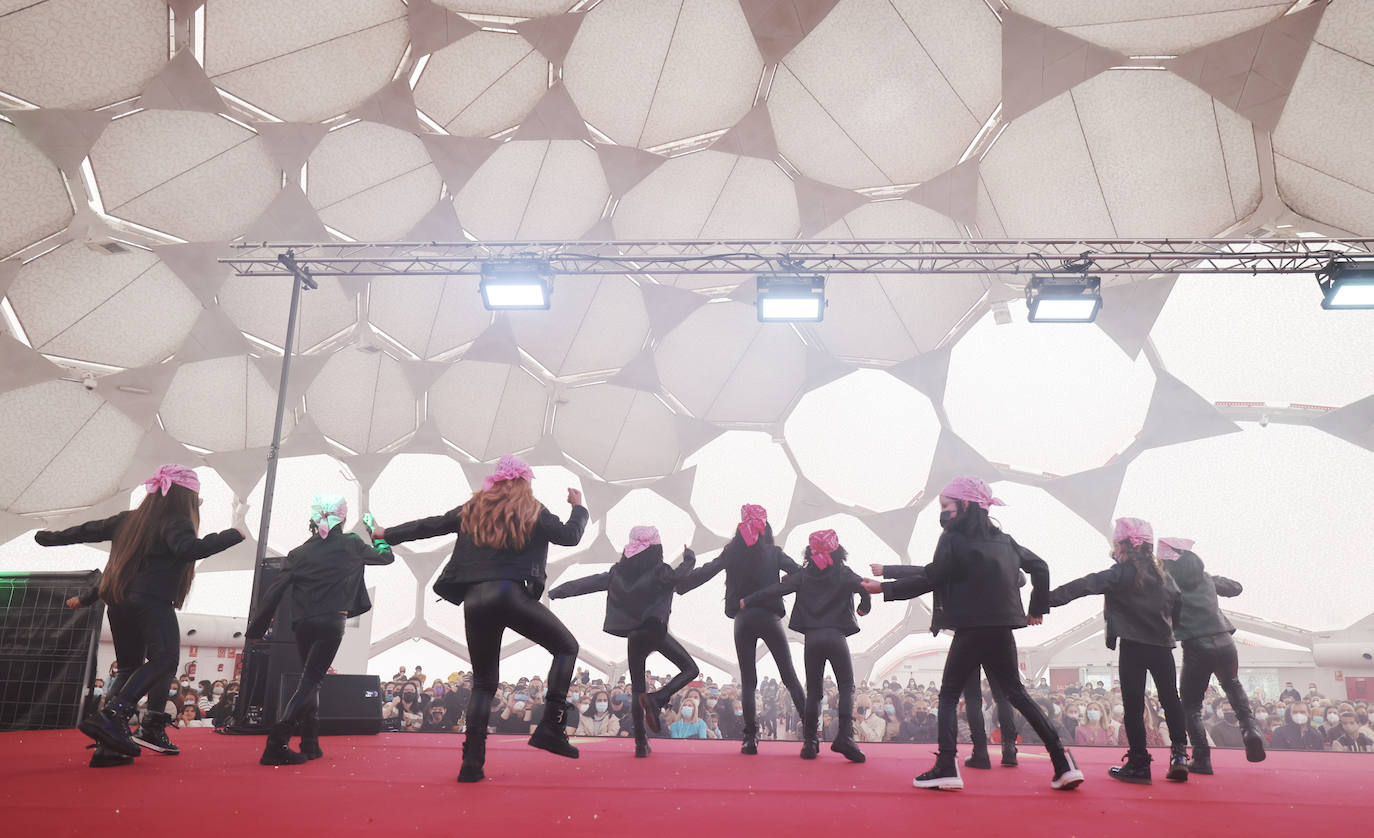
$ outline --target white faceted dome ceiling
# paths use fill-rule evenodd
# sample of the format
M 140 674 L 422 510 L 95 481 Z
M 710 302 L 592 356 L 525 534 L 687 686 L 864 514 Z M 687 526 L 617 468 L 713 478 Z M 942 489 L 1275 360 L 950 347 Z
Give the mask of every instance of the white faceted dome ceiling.
M 689 239 L 1374 236 L 1374 137 L 1364 128 L 1374 93 L 1374 39 L 1356 4 L 1156 1 L 1145 18 L 1128 2 L 828 0 L 824 3 L 416 0 L 337 0 L 323 16 L 269 2 L 55 1 L 7 9 L 0 44 L 0 421 L 0 570 L 100 567 L 99 549 L 37 550 L 30 533 L 124 509 L 157 463 L 181 460 L 203 475 L 206 528 L 257 524 L 291 288 L 277 279 L 238 277 L 218 261 L 234 242 Z M 1311 629 L 1340 629 L 1369 614 L 1356 589 L 1331 582 L 1362 568 L 1374 433 L 1374 312 L 1322 312 L 1312 276 L 1106 278 L 1106 307 L 1097 326 L 1026 324 L 1019 276 L 832 275 L 825 322 L 802 326 L 757 323 L 748 276 L 649 273 L 558 278 L 551 310 L 496 316 L 482 308 L 474 277 L 325 277 L 302 301 L 270 551 L 298 544 L 309 495 L 330 489 L 389 524 L 459 505 L 502 453 L 518 452 L 536 466 L 539 499 L 563 516 L 567 485 L 584 489 L 593 518 L 581 546 L 550 550 L 552 583 L 605 569 L 635 523 L 656 523 L 672 560 L 687 543 L 707 562 L 732 533 L 741 502 L 767 505 L 780 542 L 796 557 L 811 527 L 834 526 L 863 574 L 871 562 L 925 563 L 938 533 L 932 496 L 954 473 L 980 473 L 1010 505 L 996 513 L 1009 532 L 1049 561 L 1058 582 L 1104 565 L 1112 515 L 1151 517 L 1160 533 L 1192 537 L 1213 568 L 1247 583 L 1236 610 Z M 465 655 L 462 614 L 428 592 L 452 542 L 440 539 L 398 547 L 401 562 L 368 572 L 377 593 L 371 640 L 377 658 Z M 676 630 L 713 672 L 730 672 L 734 656 L 719 578 L 678 602 Z M 241 615 L 247 607 L 254 543 L 202 563 L 189 610 Z M 927 604 L 878 604 L 852 643 L 862 668 L 928 627 Z M 601 633 L 602 599 L 557 603 L 597 668 L 624 661 L 623 644 Z M 1059 609 L 1021 641 L 1035 646 L 1094 618 L 1096 602 Z M 1264 77 L 1213 78 L 1207 67 L 1264 67 Z M 511 639 L 512 663 L 534 660 Z

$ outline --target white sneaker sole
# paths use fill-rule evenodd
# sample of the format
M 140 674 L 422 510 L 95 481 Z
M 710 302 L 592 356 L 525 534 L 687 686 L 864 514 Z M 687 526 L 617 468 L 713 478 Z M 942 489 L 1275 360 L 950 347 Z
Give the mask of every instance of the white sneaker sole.
M 1052 781 L 1051 787 L 1056 790 L 1071 790 L 1076 788 L 1084 782 L 1085 777 L 1081 771 L 1077 769 L 1072 769 Z
M 945 777 L 922 781 L 919 778 L 913 779 L 913 787 L 918 788 L 941 790 L 958 790 L 964 788 L 964 783 L 957 767 L 955 777 Z
M 149 740 L 142 738 L 137 735 L 132 735 L 132 740 L 142 748 L 158 753 L 179 753 L 179 750 L 173 750 L 162 747 Z

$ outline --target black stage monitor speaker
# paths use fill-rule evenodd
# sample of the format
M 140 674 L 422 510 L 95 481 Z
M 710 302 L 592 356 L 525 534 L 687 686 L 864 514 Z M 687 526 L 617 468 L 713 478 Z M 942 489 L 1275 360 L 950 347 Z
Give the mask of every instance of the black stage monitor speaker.
M 320 692 L 319 707 L 320 730 L 322 735 L 377 734 L 381 731 L 382 705 L 379 677 L 374 675 L 328 674 L 323 680 Z M 284 707 L 299 684 L 301 672 L 285 672 L 281 676 L 276 706 Z

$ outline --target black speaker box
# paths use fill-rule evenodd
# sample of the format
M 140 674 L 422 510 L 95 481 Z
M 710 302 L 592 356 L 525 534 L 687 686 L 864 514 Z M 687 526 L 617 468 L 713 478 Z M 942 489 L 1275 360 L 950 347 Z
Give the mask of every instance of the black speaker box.
M 382 720 L 382 703 L 379 677 L 374 675 L 327 674 L 322 682 L 319 700 L 320 731 L 322 735 L 368 734 L 374 735 L 380 732 Z M 298 685 L 301 672 L 285 672 L 280 677 L 276 706 L 285 706 Z

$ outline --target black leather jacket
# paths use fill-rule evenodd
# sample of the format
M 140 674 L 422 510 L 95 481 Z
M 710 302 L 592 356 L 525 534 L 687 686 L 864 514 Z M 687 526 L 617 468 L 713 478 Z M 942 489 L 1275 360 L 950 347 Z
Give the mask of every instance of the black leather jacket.
M 1115 650 L 1118 638 L 1140 643 L 1170 648 L 1174 647 L 1173 626 L 1177 622 L 1181 599 L 1179 589 L 1169 574 L 1165 572 L 1163 586 L 1148 580 L 1139 585 L 1136 568 L 1130 562 L 1121 562 L 1106 570 L 1090 574 L 1061 586 L 1051 592 L 1049 600 L 1052 606 L 1060 606 L 1083 596 L 1104 594 L 1105 641 L 1108 648 Z
M 703 584 L 723 570 L 726 574 L 724 601 L 724 614 L 732 619 L 738 615 L 740 600 L 778 583 L 780 573 L 793 574 L 801 567 L 766 535 L 750 547 L 737 534 L 714 560 L 692 571 L 689 576 L 691 589 Z M 779 596 L 750 605 L 767 611 L 780 618 L 786 615 L 785 606 Z
M 656 620 L 666 627 L 669 621 L 673 595 L 691 590 L 687 577 L 695 564 L 695 555 L 688 549 L 678 568 L 673 569 L 664 561 L 662 545 L 654 545 L 631 557 L 623 557 L 606 572 L 569 581 L 556 586 L 549 591 L 550 600 L 602 591 L 608 591 L 603 631 L 622 638 Z
M 1003 532 L 993 530 L 985 534 L 972 535 L 954 531 L 945 531 L 937 544 L 933 561 L 918 573 L 883 583 L 884 599 L 889 601 L 913 598 L 927 592 L 934 592 L 931 627 L 932 634 L 944 629 L 980 627 L 1024 627 L 1028 624 L 1019 589 L 1024 583 L 1022 571 L 1030 577 L 1032 585 L 1029 613 L 1039 616 L 1049 612 L 1048 592 L 1050 577 L 1047 563 Z
M 292 628 L 308 617 L 344 612 L 351 618 L 371 610 L 371 603 L 364 584 L 364 566 L 369 565 L 386 565 L 394 562 L 394 555 L 384 541 L 372 547 L 357 535 L 333 529 L 327 538 L 313 536 L 306 542 L 290 551 L 283 562 L 281 574 L 265 593 L 246 631 L 248 638 L 263 637 L 287 589 L 291 591 Z
M 857 633 L 859 629 L 855 615 L 853 596 L 857 593 L 860 597 L 859 610 L 866 614 L 871 608 L 871 597 L 862 587 L 862 579 L 845 565 L 836 562 L 824 570 L 810 563 L 800 571 L 789 575 L 780 582 L 743 598 L 746 606 L 751 608 L 790 593 L 798 594 L 789 623 L 789 629 L 804 633 L 810 630 L 832 628 L 839 629 L 847 636 Z
M 1174 628 L 1175 639 L 1181 642 L 1219 634 L 1233 634 L 1236 630 L 1219 606 L 1218 596 L 1233 597 L 1242 593 L 1243 589 L 1240 583 L 1223 577 L 1215 577 L 1206 573 L 1201 558 L 1190 551 L 1183 551 L 1177 560 L 1164 563 L 1168 573 L 1181 591 L 1181 606 Z

